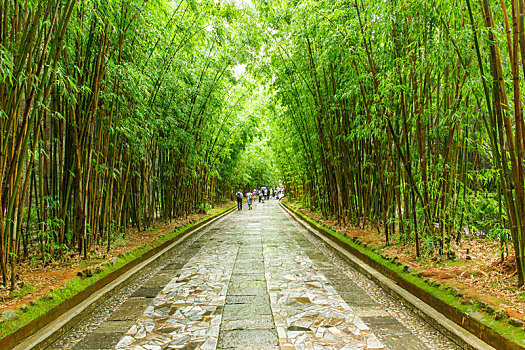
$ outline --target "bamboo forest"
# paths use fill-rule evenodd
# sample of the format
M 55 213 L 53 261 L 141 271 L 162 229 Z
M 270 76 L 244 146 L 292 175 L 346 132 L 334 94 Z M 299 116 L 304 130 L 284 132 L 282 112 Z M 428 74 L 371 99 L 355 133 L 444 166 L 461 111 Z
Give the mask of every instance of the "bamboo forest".
M 74 278 L 79 280 L 121 265 L 115 262 L 134 249 L 147 251 L 160 245 L 162 235 L 187 228 L 234 205 L 237 197 L 249 204 L 226 219 L 249 229 L 260 216 L 265 264 L 270 261 L 264 236 L 290 226 L 278 222 L 292 211 L 364 255 L 416 280 L 426 287 L 452 294 L 461 312 L 479 307 L 484 316 L 478 321 L 496 329 L 491 322 L 514 325 L 508 336 L 524 347 L 525 297 L 525 138 L 525 0 L 1 0 L 0 9 L 0 310 L 18 308 L 57 290 Z M 217 342 L 227 342 L 222 327 Z M 0 322 L 0 335 L 5 336 L 16 329 L 3 330 Z M 397 348 L 378 336 L 386 348 Z M 496 349 L 519 349 L 493 344 Z M 224 241 L 232 230 L 224 228 Z

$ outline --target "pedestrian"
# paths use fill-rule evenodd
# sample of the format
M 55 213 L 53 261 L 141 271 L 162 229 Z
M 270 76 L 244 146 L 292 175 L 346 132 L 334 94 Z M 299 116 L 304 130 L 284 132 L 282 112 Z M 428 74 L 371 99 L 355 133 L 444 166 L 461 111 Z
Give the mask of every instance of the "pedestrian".
M 258 193 L 259 203 L 261 203 L 262 199 L 262 190 L 259 190 Z
M 247 195 L 247 202 L 249 210 L 253 209 L 252 208 L 253 194 L 252 192 L 248 192 Z
M 242 210 L 243 193 L 239 190 L 236 195 L 237 202 L 237 206 L 238 210 Z

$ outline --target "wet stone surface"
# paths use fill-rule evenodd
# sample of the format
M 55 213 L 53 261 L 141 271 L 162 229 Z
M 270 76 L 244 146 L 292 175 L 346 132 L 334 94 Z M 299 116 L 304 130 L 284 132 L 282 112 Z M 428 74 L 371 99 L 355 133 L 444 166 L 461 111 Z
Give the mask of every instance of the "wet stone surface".
M 458 347 L 385 292 L 373 282 L 358 272 L 318 239 L 289 217 L 278 205 L 276 200 L 254 205 L 254 210 L 239 211 L 223 219 L 184 242 L 165 259 L 149 269 L 48 348 L 55 349 L 118 349 L 141 350 L 184 349 L 435 349 L 458 349 Z

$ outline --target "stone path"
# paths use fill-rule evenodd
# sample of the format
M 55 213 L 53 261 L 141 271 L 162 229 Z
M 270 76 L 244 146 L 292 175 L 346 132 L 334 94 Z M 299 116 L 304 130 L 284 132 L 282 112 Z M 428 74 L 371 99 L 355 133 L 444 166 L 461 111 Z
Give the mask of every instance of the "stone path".
M 267 280 L 271 303 L 279 338 L 280 345 L 285 349 L 292 349 L 297 345 L 303 345 L 309 348 L 330 349 L 383 349 L 384 346 L 371 331 L 369 327 L 362 321 L 342 298 L 321 271 L 310 259 L 304 251 L 294 249 L 295 242 L 276 237 L 265 244 L 264 253 Z
M 165 265 L 153 268 L 124 292 L 113 298 L 52 345 L 51 349 L 127 349 L 131 350 L 192 349 L 412 349 L 458 349 L 458 347 L 388 295 L 372 282 L 352 268 L 283 211 L 275 200 L 256 205 L 252 211 L 245 210 L 234 213 L 205 229 L 190 241 L 186 242 L 165 261 Z

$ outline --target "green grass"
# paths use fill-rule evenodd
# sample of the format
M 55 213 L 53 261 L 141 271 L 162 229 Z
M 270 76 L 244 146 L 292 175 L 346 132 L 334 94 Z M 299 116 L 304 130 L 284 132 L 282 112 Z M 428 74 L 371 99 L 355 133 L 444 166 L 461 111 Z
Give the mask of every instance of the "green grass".
M 84 260 L 80 262 L 79 267 L 86 267 L 103 262 L 106 259 L 99 258 L 97 259 Z
M 12 333 L 18 329 L 26 325 L 33 320 L 45 314 L 63 302 L 71 298 L 84 290 L 99 280 L 122 267 L 128 263 L 140 257 L 149 251 L 176 237 L 203 221 L 220 215 L 233 207 L 233 205 L 222 209 L 214 213 L 192 223 L 178 228 L 166 234 L 155 239 L 152 247 L 144 244 L 132 250 L 123 256 L 117 259 L 116 263 L 105 265 L 100 273 L 95 274 L 91 277 L 75 277 L 66 284 L 50 293 L 39 298 L 27 308 L 26 312 L 17 311 L 19 318 L 13 321 L 8 321 L 0 323 L 0 339 Z M 27 285 L 19 292 L 24 294 L 28 294 L 35 288 Z M 93 259 L 85 262 L 86 266 L 93 263 L 101 262 L 101 259 Z
M 470 264 L 470 263 L 466 261 L 456 260 L 447 260 L 445 261 L 444 261 L 437 265 L 440 267 L 461 266 L 466 266 Z
M 33 292 L 36 288 L 36 287 L 32 285 L 25 282 L 23 287 L 19 290 L 15 291 L 10 294 L 10 297 L 12 297 L 16 298 L 22 296 L 27 295 Z
M 290 204 L 283 202 L 285 206 L 305 220 L 333 236 L 377 262 L 388 268 L 407 281 L 417 286 L 438 298 L 446 303 L 455 307 L 463 312 L 470 314 L 477 311 L 481 313 L 482 317 L 478 320 L 505 337 L 515 342 L 521 346 L 525 346 L 525 332 L 524 328 L 518 328 L 510 325 L 505 321 L 498 321 L 494 319 L 492 315 L 485 313 L 483 309 L 476 303 L 464 305 L 462 303 L 463 298 L 454 295 L 450 288 L 442 285 L 438 287 L 429 285 L 421 278 L 413 274 L 408 273 L 403 270 L 403 266 L 399 266 L 385 259 L 378 254 L 369 249 L 355 243 L 348 237 L 336 232 L 299 211 L 295 210 Z

